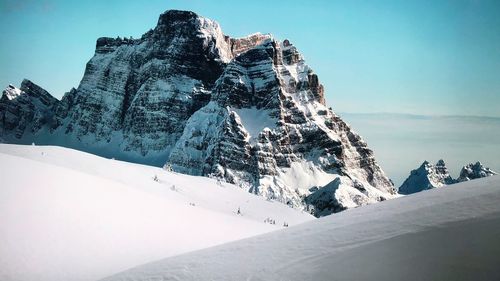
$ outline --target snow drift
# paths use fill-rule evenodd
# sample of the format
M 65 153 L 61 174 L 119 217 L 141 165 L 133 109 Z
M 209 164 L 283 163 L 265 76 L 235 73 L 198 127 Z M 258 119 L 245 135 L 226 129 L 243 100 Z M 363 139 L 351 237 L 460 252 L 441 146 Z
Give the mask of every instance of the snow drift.
M 61 280 L 95 280 L 142 263 L 199 249 L 283 228 L 284 223 L 291 225 L 314 219 L 311 215 L 251 194 L 233 185 L 218 182 L 213 179 L 178 174 L 151 167 L 102 158 L 73 150 L 55 147 L 0 145 L 0 280 L 46 281 Z M 273 225 L 265 223 L 266 219 L 276 221 Z
M 435 189 L 400 198 L 350 210 L 293 227 L 288 229 L 166 259 L 134 268 L 106 279 L 106 281 L 173 280 L 500 280 L 500 240 L 500 177 L 494 176 L 458 184 L 448 188 Z

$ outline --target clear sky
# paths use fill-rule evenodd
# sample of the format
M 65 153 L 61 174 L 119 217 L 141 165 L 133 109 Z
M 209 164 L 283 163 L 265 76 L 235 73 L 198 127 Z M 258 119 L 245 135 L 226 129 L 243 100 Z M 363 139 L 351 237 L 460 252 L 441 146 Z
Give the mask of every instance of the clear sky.
M 114 1 L 0 0 L 0 86 L 19 85 L 23 78 L 28 78 L 58 97 L 73 87 L 77 87 L 83 74 L 86 62 L 93 56 L 96 38 L 104 36 L 139 36 L 156 25 L 159 14 L 169 9 L 190 10 L 219 22 L 226 34 L 237 37 L 257 32 L 271 33 L 280 39 L 289 39 L 303 54 L 307 62 L 318 74 L 326 89 L 328 104 L 340 112 L 392 112 L 443 115 L 475 115 L 500 116 L 500 0 L 434 0 L 320 1 L 228 0 L 206 1 L 196 0 L 174 1 Z

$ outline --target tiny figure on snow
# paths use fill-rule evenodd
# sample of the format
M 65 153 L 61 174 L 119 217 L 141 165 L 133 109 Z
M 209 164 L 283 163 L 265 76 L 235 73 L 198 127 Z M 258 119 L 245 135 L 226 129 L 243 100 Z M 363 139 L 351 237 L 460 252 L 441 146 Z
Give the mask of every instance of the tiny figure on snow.
M 288 227 L 288 223 L 286 222 L 284 222 L 283 226 L 286 227 Z
M 153 179 L 155 182 L 159 182 L 159 180 L 157 176 L 158 175 L 154 175 Z
M 164 170 L 168 172 L 172 172 L 172 167 L 170 163 L 166 163 L 163 167 Z
M 238 215 L 241 215 L 241 212 L 240 207 L 238 207 L 237 212 Z

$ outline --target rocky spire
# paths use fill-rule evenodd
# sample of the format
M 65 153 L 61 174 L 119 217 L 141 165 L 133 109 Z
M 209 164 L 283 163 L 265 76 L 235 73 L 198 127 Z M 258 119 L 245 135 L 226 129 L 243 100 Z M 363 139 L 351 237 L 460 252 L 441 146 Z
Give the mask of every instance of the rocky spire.
M 403 183 L 399 188 L 399 193 L 407 195 L 425 190 L 436 188 L 455 183 L 455 182 L 450 175 L 444 161 L 441 159 L 434 165 L 425 160 L 418 169 L 412 170 L 409 176 Z
M 52 122 L 55 110 L 60 102 L 43 89 L 29 80 L 23 79 L 20 89 L 10 85 L 4 90 L 0 102 L 0 138 L 8 142 L 18 142 L 23 136 L 32 134 L 37 132 L 44 127 L 50 128 L 53 124 Z
M 427 161 L 426 161 L 417 169 L 411 171 L 410 175 L 399 188 L 399 193 L 407 195 L 429 189 L 431 189 L 453 184 L 459 182 L 461 182 L 489 176 L 496 175 L 497 173 L 488 168 L 483 166 L 480 162 L 472 163 L 465 166 L 461 169 L 460 175 L 457 179 L 453 179 L 450 175 L 446 166 L 443 160 L 439 160 L 434 166 Z
M 461 169 L 459 177 L 457 180 L 459 182 L 467 181 L 475 179 L 480 178 L 496 175 L 498 174 L 487 167 L 484 167 L 481 162 L 477 161 L 474 165 L 474 163 L 470 163 L 466 165 Z

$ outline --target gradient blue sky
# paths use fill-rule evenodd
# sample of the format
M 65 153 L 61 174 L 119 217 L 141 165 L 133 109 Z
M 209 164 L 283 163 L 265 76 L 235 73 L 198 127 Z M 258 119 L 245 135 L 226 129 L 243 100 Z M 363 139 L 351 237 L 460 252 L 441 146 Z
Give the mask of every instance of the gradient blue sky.
M 441 115 L 473 115 L 500 116 L 500 1 L 474 0 L 429 1 L 425 0 L 377 1 L 238 1 L 234 0 L 206 1 L 196 0 L 174 1 L 114 1 L 0 0 L 0 32 L 2 36 L 0 47 L 0 87 L 11 83 L 18 86 L 23 78 L 29 78 L 59 98 L 72 87 L 77 87 L 83 74 L 86 62 L 93 56 L 96 38 L 103 36 L 129 36 L 138 37 L 155 25 L 159 14 L 169 9 L 191 10 L 219 22 L 226 34 L 237 37 L 256 32 L 271 33 L 280 39 L 288 39 L 300 49 L 309 64 L 318 74 L 326 89 L 328 103 L 338 112 L 392 112 Z

